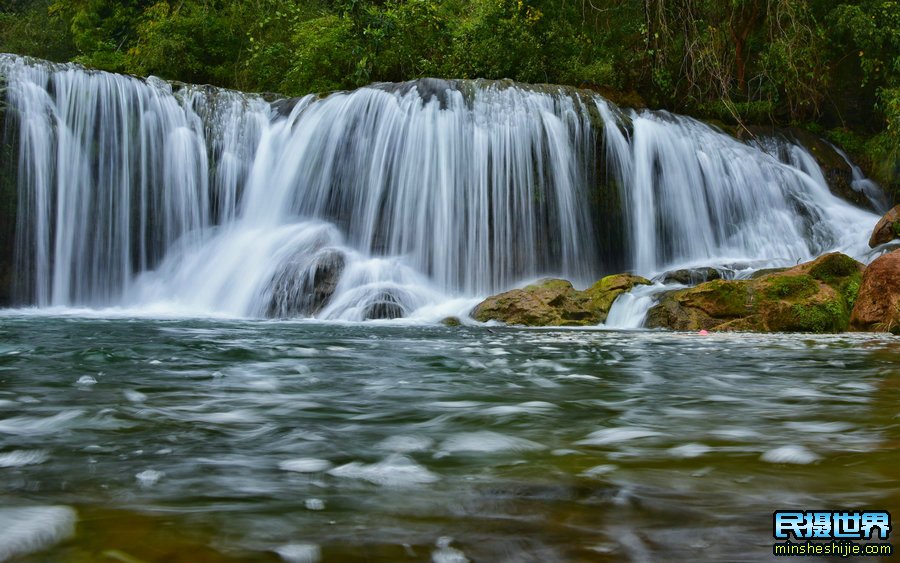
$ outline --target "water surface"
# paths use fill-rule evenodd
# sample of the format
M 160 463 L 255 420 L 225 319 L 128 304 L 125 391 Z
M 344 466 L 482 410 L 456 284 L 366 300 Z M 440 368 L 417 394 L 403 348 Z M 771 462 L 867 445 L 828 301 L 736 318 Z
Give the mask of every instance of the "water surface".
M 783 508 L 900 508 L 900 340 L 886 335 L 698 335 L 673 333 L 342 324 L 209 320 L 106 319 L 8 314 L 0 317 L 0 524 L 0 558 L 28 551 L 25 561 L 93 560 L 192 561 L 248 560 L 397 561 L 532 561 L 757 560 L 771 558 L 771 512 Z

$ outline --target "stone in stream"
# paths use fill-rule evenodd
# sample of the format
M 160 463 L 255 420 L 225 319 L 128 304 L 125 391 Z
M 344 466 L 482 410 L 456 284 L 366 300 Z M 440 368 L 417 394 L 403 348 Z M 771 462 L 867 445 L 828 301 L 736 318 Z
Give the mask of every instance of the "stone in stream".
M 896 239 L 900 239 L 900 205 L 893 208 L 882 217 L 876 225 L 869 240 L 869 246 L 873 248 Z
M 265 316 L 272 318 L 288 318 L 302 316 L 313 316 L 323 309 L 333 295 L 345 267 L 346 259 L 340 251 L 326 248 L 320 251 L 311 259 L 299 253 L 296 257 L 284 263 L 275 274 L 270 283 L 271 297 Z
M 850 321 L 852 329 L 866 331 L 887 331 L 900 335 L 900 250 L 895 250 L 876 259 L 865 270 Z
M 580 291 L 575 289 L 569 281 L 561 279 L 545 279 L 520 289 L 515 289 L 488 298 L 473 309 L 472 317 L 481 322 L 494 320 L 512 324 L 531 326 L 578 326 L 595 325 L 605 321 L 615 299 L 638 284 L 650 285 L 650 280 L 629 274 L 620 274 L 605 277 L 586 290 Z
M 858 294 L 864 266 L 848 256 L 838 253 L 829 253 L 809 262 L 781 271 L 775 271 L 750 280 L 718 280 L 704 283 L 692 288 L 677 290 L 662 294 L 657 305 L 649 309 L 647 327 L 690 331 L 703 330 L 777 332 L 839 332 L 847 330 L 851 311 Z

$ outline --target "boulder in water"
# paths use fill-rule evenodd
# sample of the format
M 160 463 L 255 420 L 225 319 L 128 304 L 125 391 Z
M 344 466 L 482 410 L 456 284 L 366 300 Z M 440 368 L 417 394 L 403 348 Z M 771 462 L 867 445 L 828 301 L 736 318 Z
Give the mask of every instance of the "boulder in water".
M 694 331 L 699 330 L 779 332 L 838 332 L 847 330 L 851 311 L 859 290 L 864 265 L 841 253 L 830 253 L 796 267 L 747 280 L 718 280 L 704 283 L 695 287 L 665 293 L 648 314 L 647 325 L 652 328 L 663 328 Z
M 650 284 L 649 280 L 628 274 L 620 274 L 605 277 L 584 291 L 576 290 L 569 281 L 560 279 L 545 279 L 520 289 L 516 289 L 490 297 L 481 303 L 473 310 L 472 317 L 479 321 L 484 322 L 495 320 L 511 324 L 534 326 L 578 326 L 595 325 L 604 322 L 616 297 L 638 284 Z
M 367 305 L 363 313 L 363 320 L 392 319 L 401 318 L 405 316 L 406 312 L 399 297 L 389 290 L 384 290 Z
M 852 329 L 866 331 L 887 331 L 900 335 L 900 250 L 895 250 L 876 259 L 865 270 L 850 320 Z
M 869 246 L 873 248 L 895 239 L 900 239 L 900 205 L 893 208 L 884 215 L 875 226 L 869 241 Z
M 333 295 L 345 267 L 346 259 L 340 251 L 327 248 L 318 252 L 311 258 L 300 253 L 292 259 L 284 263 L 274 275 L 271 282 L 271 297 L 266 313 L 269 318 L 288 318 L 302 316 L 314 316 L 323 309 Z

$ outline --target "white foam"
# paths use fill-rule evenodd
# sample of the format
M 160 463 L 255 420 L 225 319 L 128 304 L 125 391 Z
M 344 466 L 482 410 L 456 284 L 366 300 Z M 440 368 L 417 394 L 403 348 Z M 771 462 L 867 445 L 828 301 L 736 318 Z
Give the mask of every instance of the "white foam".
M 77 518 L 75 510 L 66 506 L 42 506 L 38 507 L 0 508 L 0 562 L 46 549 L 73 535 Z
M 67 410 L 45 418 L 21 416 L 0 420 L 0 433 L 16 435 L 42 435 L 54 433 L 67 426 L 68 422 L 80 416 L 83 412 L 82 410 Z
M 0 467 L 18 467 L 42 463 L 49 458 L 47 452 L 39 450 L 18 450 L 3 454 L 0 454 Z
M 770 463 L 793 464 L 809 464 L 817 461 L 820 457 L 805 447 L 797 445 L 788 445 L 769 450 L 762 454 L 760 460 Z
M 710 452 L 712 448 L 704 444 L 698 443 L 689 443 L 667 449 L 667 453 L 672 457 L 685 458 L 692 458 L 700 456 Z
M 304 506 L 309 510 L 316 511 L 320 511 L 325 509 L 325 503 L 323 500 L 315 498 L 305 499 Z
M 440 477 L 407 457 L 397 454 L 393 454 L 387 458 L 374 464 L 363 464 L 359 462 L 353 462 L 332 469 L 327 473 L 337 477 L 364 480 L 377 485 L 392 487 L 414 486 L 436 482 Z
M 467 563 L 470 561 L 461 550 L 451 547 L 452 538 L 446 537 L 440 537 L 436 543 L 436 548 L 432 553 L 432 563 Z
M 288 563 L 318 563 L 321 559 L 321 551 L 319 546 L 315 544 L 289 544 L 273 549 L 280 556 L 282 560 Z
M 450 436 L 441 445 L 439 455 L 467 452 L 482 452 L 489 453 L 505 451 L 528 451 L 545 449 L 544 445 L 525 439 L 510 436 L 490 431 L 476 431 L 478 432 L 461 433 Z
M 395 435 L 387 438 L 378 443 L 376 447 L 383 450 L 391 451 L 401 453 L 408 453 L 426 451 L 433 446 L 433 440 L 427 437 L 422 436 L 402 435 Z
M 332 467 L 331 462 L 322 459 L 310 458 L 297 458 L 299 459 L 288 460 L 280 462 L 278 466 L 281 470 L 302 473 L 317 473 L 326 471 Z
M 135 476 L 137 480 L 142 487 L 153 487 L 164 475 L 164 473 L 156 470 L 149 469 L 136 474 Z
M 634 427 L 617 427 L 615 428 L 607 428 L 593 432 L 586 438 L 577 442 L 578 445 L 605 445 L 652 437 L 661 436 L 662 434 L 658 432 L 642 428 Z

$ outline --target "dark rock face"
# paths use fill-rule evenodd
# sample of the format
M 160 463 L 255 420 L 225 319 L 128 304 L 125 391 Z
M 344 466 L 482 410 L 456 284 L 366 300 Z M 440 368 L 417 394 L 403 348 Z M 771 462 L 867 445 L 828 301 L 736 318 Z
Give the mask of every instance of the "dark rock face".
M 605 277 L 584 291 L 577 291 L 569 281 L 560 279 L 546 279 L 520 289 L 516 289 L 490 297 L 478 305 L 472 312 L 472 317 L 481 322 L 494 320 L 512 324 L 531 326 L 578 326 L 595 325 L 605 321 L 612 304 L 618 296 L 639 284 L 650 284 L 649 280 L 629 274 L 619 274 Z
M 887 331 L 900 335 L 900 250 L 895 250 L 876 259 L 866 268 L 850 320 L 853 330 L 872 331 Z
M 314 316 L 326 306 L 336 288 L 344 269 L 346 260 L 342 252 L 332 249 L 325 249 L 315 254 L 311 263 L 308 257 L 299 255 L 283 264 L 270 283 L 272 297 L 266 311 L 266 316 L 273 318 L 285 318 Z
M 719 280 L 707 282 L 694 287 L 665 293 L 648 314 L 647 325 L 652 328 L 665 328 L 679 330 L 702 330 L 777 332 L 838 332 L 847 330 L 851 311 L 858 294 L 864 266 L 847 256 L 839 253 L 831 253 L 790 269 L 769 273 L 750 280 Z
M 900 239 L 900 204 L 887 212 L 879 221 L 874 228 L 868 244 L 873 248 L 896 239 Z

